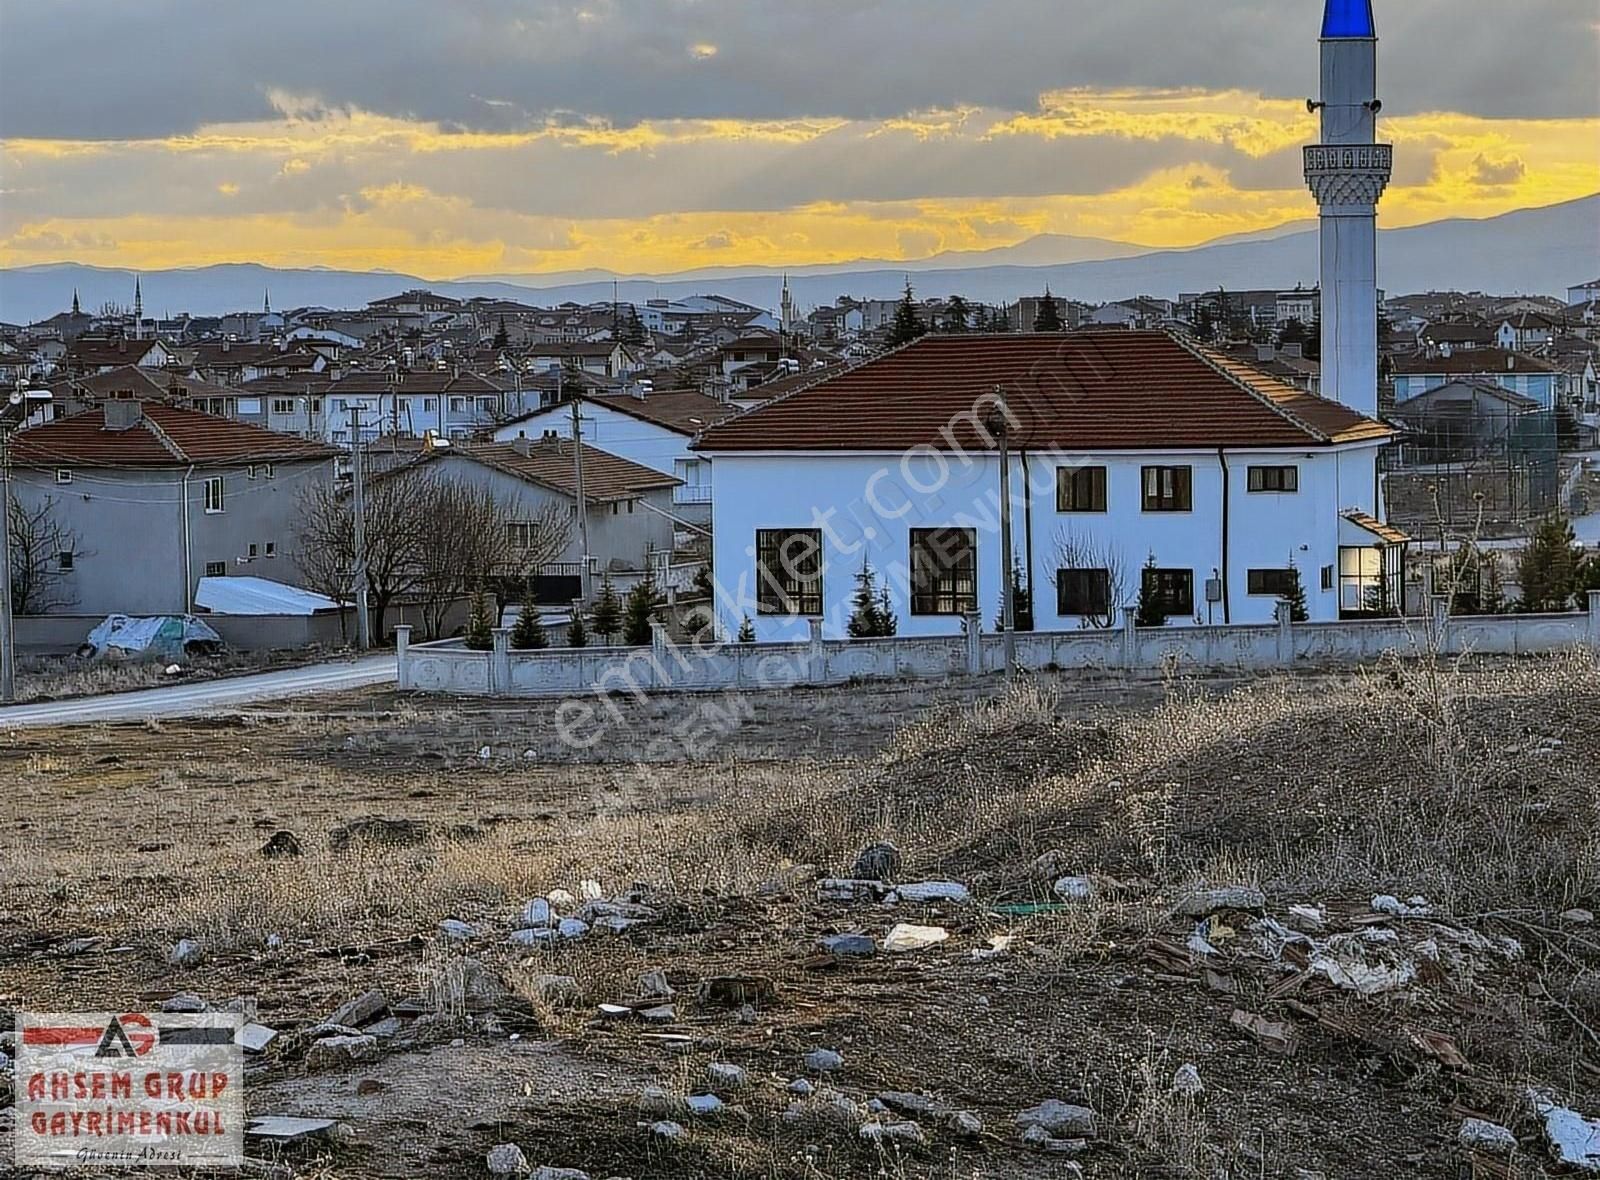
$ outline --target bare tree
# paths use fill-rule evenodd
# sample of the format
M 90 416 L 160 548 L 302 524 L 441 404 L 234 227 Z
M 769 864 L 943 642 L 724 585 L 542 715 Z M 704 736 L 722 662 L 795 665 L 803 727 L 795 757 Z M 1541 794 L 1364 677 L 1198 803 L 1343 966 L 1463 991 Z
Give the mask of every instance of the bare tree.
M 46 496 L 30 509 L 14 498 L 10 506 L 11 549 L 10 554 L 10 575 L 14 613 L 33 616 L 77 603 L 70 579 L 71 568 L 77 559 L 87 555 L 79 547 L 79 536 L 57 520 L 55 498 Z
M 1127 602 L 1128 586 L 1128 567 L 1120 552 L 1109 543 L 1085 536 L 1067 528 L 1056 530 L 1053 542 L 1053 552 L 1056 570 L 1070 569 L 1104 570 L 1106 575 L 1106 593 L 1103 611 L 1080 616 L 1080 627 L 1106 629 L 1117 625 L 1120 608 Z
M 365 490 L 365 536 L 369 593 L 375 634 L 383 636 L 385 616 L 392 605 L 412 592 L 417 584 L 424 504 L 421 495 L 430 479 L 414 471 L 402 470 L 370 480 Z M 300 495 L 297 560 L 309 587 L 342 603 L 353 602 L 354 546 L 354 510 L 349 492 L 330 481 L 307 485 Z

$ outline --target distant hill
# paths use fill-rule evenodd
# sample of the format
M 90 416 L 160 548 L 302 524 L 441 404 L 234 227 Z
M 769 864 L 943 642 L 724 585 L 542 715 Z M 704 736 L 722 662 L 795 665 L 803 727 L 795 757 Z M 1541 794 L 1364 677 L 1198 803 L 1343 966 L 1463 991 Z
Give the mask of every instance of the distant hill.
M 801 308 L 830 303 L 841 293 L 869 299 L 898 297 L 908 272 L 921 295 L 960 295 L 991 304 L 1051 288 L 1056 295 L 1094 302 L 1145 294 L 1168 297 L 1209 288 L 1289 288 L 1317 283 L 1317 232 L 1292 224 L 1182 250 L 1152 250 L 1127 243 L 1046 234 L 997 250 L 948 253 L 912 262 L 876 261 L 789 269 L 791 288 Z M 259 307 L 268 288 L 275 309 L 305 306 L 358 307 L 375 298 L 420 285 L 454 297 L 493 296 L 544 304 L 609 299 L 615 286 L 622 299 L 670 298 L 713 291 L 769 309 L 777 307 L 780 279 L 775 268 L 711 268 L 660 276 L 616 276 L 596 270 L 544 276 L 499 276 L 432 282 L 394 271 L 352 272 L 320 268 L 284 269 L 238 263 L 141 273 L 146 312 L 210 314 Z M 1600 272 L 1600 193 L 1580 200 L 1478 220 L 1453 219 L 1379 233 L 1379 283 L 1391 294 L 1433 289 L 1562 295 L 1568 286 Z M 133 271 L 66 263 L 0 270 L 0 321 L 26 324 L 67 308 L 76 287 L 85 308 L 131 300 Z

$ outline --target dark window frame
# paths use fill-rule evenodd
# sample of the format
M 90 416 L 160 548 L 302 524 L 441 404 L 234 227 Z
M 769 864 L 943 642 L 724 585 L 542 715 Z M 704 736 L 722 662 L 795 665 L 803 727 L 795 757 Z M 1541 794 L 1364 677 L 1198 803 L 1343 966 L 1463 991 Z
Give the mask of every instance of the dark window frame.
M 756 530 L 756 601 L 758 615 L 799 617 L 819 617 L 823 615 L 823 551 L 822 530 L 807 528 L 770 528 Z
M 221 577 L 227 575 L 227 562 L 205 562 L 203 577 Z
M 1141 511 L 1146 512 L 1189 512 L 1193 510 L 1193 465 L 1146 465 L 1141 468 Z
M 1104 513 L 1108 511 L 1108 468 L 1103 465 L 1087 465 L 1078 467 L 1061 466 L 1056 468 L 1056 511 L 1062 513 Z
M 1110 570 L 1105 567 L 1061 567 L 1056 570 L 1057 614 L 1064 617 L 1107 617 L 1111 612 Z
M 978 594 L 977 540 L 976 529 L 951 526 L 909 529 L 910 613 L 914 616 L 957 616 L 976 611 Z
M 1145 567 L 1141 574 L 1141 584 L 1148 594 L 1150 584 L 1153 580 L 1158 584 L 1155 592 L 1161 599 L 1165 615 L 1170 618 L 1194 616 L 1194 572 L 1192 568 L 1167 567 Z
M 1298 477 L 1299 467 L 1293 464 L 1284 465 L 1250 465 L 1247 470 L 1247 489 L 1248 493 L 1287 494 L 1299 493 Z
M 1285 597 L 1292 591 L 1292 581 L 1295 571 L 1290 567 L 1262 568 L 1247 569 L 1247 594 L 1253 596 L 1265 596 L 1279 598 Z

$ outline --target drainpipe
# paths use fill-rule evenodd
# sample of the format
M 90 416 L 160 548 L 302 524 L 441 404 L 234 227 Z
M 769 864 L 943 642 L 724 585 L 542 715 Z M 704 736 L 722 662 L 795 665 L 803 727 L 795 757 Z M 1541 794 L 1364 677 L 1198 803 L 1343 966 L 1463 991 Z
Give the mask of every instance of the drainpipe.
M 1229 589 L 1229 577 L 1230 477 L 1229 469 L 1224 449 L 1219 446 L 1218 455 L 1222 476 L 1221 513 L 1221 563 L 1219 572 L 1225 625 L 1231 623 Z
M 1036 597 L 1033 593 L 1034 573 L 1033 552 L 1032 513 L 1032 494 L 1027 453 L 1025 449 L 1019 451 L 1022 469 L 1024 494 L 1024 553 L 1026 564 L 1026 579 L 1035 628 L 1037 628 L 1039 607 Z
M 182 532 L 183 596 L 185 614 L 193 612 L 192 586 L 192 567 L 189 486 L 189 481 L 195 469 L 192 463 L 182 477 L 180 485 L 181 491 L 180 511 Z

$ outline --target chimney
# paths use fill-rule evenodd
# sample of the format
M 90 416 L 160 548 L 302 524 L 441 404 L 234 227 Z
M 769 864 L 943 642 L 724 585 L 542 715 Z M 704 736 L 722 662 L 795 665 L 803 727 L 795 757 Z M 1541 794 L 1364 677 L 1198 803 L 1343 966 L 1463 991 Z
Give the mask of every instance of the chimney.
M 511 440 L 511 446 L 518 454 L 525 457 L 531 454 L 532 442 L 524 433 Z
M 1507 371 L 1514 371 L 1516 366 L 1514 354 L 1508 354 L 1506 358 L 1506 367 Z
M 228 353 L 231 348 L 231 339 L 225 337 L 221 342 L 221 352 Z
M 104 429 L 113 432 L 124 432 L 138 425 L 143 419 L 142 402 L 136 399 L 109 399 L 103 405 Z
M 1275 360 L 1276 356 L 1276 351 L 1275 347 L 1269 344 L 1262 344 L 1257 346 L 1257 360 L 1261 362 L 1270 362 Z

